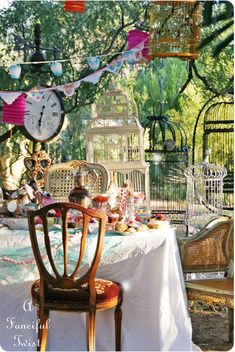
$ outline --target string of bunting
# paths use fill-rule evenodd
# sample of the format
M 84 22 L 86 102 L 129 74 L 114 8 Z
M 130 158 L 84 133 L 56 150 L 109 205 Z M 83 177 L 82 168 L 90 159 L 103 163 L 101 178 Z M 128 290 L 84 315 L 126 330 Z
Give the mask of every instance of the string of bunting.
M 125 52 L 112 62 L 101 69 L 98 69 L 100 64 L 99 57 L 92 57 L 88 59 L 88 63 L 91 68 L 96 71 L 81 79 L 73 82 L 66 83 L 62 85 L 54 86 L 49 88 L 35 89 L 28 91 L 0 91 L 0 97 L 4 102 L 8 104 L 12 104 L 21 94 L 25 94 L 29 96 L 36 101 L 40 101 L 46 91 L 53 90 L 57 90 L 63 92 L 66 97 L 69 97 L 75 94 L 75 92 L 80 86 L 82 82 L 88 82 L 94 84 L 98 83 L 104 71 L 107 71 L 116 75 L 120 70 L 125 60 L 128 64 L 132 64 L 139 63 L 144 61 L 148 61 L 151 59 L 149 55 L 148 48 L 148 43 L 149 39 L 148 34 L 143 32 L 139 30 L 133 30 L 128 32 L 128 51 Z

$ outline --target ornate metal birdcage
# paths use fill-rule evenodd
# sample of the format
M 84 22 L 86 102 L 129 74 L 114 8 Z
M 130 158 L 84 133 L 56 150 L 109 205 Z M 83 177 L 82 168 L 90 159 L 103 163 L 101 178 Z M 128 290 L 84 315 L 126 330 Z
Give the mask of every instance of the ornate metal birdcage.
M 111 173 L 111 178 L 115 174 L 118 186 L 122 186 L 125 180 L 130 180 L 133 188 L 135 192 L 143 192 L 145 195 L 147 207 L 149 203 L 149 167 L 144 158 L 143 129 L 133 111 L 130 100 L 124 92 L 112 88 L 100 98 L 99 103 L 94 106 L 94 116 L 86 132 L 87 146 L 87 161 L 104 164 Z
M 209 100 L 207 105 L 199 113 L 195 125 L 193 137 L 193 165 L 196 161 L 205 157 L 206 151 L 207 149 L 211 149 L 210 161 L 217 165 L 224 166 L 227 171 L 227 175 L 224 179 L 223 186 L 223 209 L 232 211 L 234 208 L 234 104 L 233 97 L 228 96 L 227 99 L 222 101 L 217 98 L 217 101 L 213 101 Z M 197 144 L 199 135 L 198 131 L 200 131 L 199 127 L 203 128 L 202 142 Z
M 150 165 L 150 208 L 153 213 L 159 213 L 168 214 L 174 223 L 183 223 L 185 220 L 185 215 L 186 185 L 186 181 L 183 173 L 188 164 L 189 149 L 187 143 L 187 136 L 181 124 L 171 121 L 169 116 L 165 116 L 161 114 L 158 116 L 148 116 L 143 124 L 145 131 L 145 159 Z
M 223 203 L 223 181 L 227 173 L 225 167 L 209 163 L 209 156 L 210 152 L 208 151 L 204 161 L 198 164 L 190 166 L 185 170 L 185 174 L 187 181 L 187 212 L 186 221 L 189 226 L 194 226 L 196 230 L 201 228 L 207 224 L 212 219 L 222 215 Z
M 201 26 L 202 16 L 202 3 L 192 0 L 186 0 L 170 1 L 164 0 L 162 1 L 153 1 L 152 3 L 150 15 L 150 55 L 153 57 L 177 57 L 188 60 L 193 60 L 198 58 L 198 47 L 200 43 Z

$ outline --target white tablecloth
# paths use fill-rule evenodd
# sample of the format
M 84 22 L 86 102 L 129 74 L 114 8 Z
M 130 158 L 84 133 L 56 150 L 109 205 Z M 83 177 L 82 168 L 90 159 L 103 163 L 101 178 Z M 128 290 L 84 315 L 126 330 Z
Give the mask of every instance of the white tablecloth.
M 151 351 L 187 351 L 200 350 L 192 343 L 191 321 L 187 310 L 186 297 L 178 249 L 174 230 L 170 229 L 162 231 L 124 236 L 111 236 L 106 238 L 99 273 L 99 277 L 115 280 L 122 283 L 124 287 L 123 318 L 122 325 L 122 351 L 136 350 Z M 0 341 L 1 349 L 9 351 L 27 351 L 36 350 L 37 337 L 36 328 L 36 310 L 30 303 L 30 289 L 32 280 L 39 277 L 33 261 L 28 232 L 24 231 L 13 231 L 2 228 L 0 232 L 0 296 L 1 300 L 0 321 L 0 328 L 1 334 Z M 47 350 L 66 351 L 75 351 L 86 350 L 86 343 L 85 314 L 62 312 L 51 312 Z M 114 350 L 114 323 L 113 310 L 97 312 L 97 327 L 96 350 Z M 90 237 L 90 249 L 95 239 Z M 70 240 L 75 243 L 77 239 Z

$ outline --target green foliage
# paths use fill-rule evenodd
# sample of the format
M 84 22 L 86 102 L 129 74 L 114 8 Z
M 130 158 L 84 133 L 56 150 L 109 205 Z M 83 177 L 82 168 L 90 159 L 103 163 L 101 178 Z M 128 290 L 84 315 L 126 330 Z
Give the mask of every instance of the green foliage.
M 134 71 L 131 72 L 130 77 L 127 82 L 127 87 L 129 87 L 130 91 L 134 98 L 138 108 L 138 114 L 141 122 L 149 115 L 158 114 L 165 114 L 172 108 L 179 109 L 179 90 L 185 80 L 186 80 L 187 74 L 186 68 L 187 64 L 181 61 L 173 59 L 155 59 L 146 66 L 140 67 L 136 76 Z
M 216 1 L 205 1 L 204 5 L 203 28 L 204 26 L 203 40 L 201 41 L 200 48 L 204 48 L 205 46 L 212 45 L 213 51 L 213 56 L 217 56 L 227 47 L 232 45 L 234 37 L 233 29 L 234 19 L 234 10 L 232 2 L 228 1 L 220 1 L 220 4 Z

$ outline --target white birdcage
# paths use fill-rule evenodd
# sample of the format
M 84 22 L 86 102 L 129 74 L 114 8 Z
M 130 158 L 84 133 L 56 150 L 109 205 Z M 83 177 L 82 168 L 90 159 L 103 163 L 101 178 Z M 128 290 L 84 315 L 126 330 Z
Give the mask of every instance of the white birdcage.
M 123 181 L 130 180 L 133 188 L 135 192 L 144 192 L 147 206 L 149 203 L 149 187 L 148 183 L 149 177 L 149 167 L 144 158 L 143 129 L 137 118 L 132 112 L 132 108 L 130 100 L 126 94 L 119 90 L 112 88 L 100 98 L 99 103 L 94 106 L 93 113 L 93 118 L 86 132 L 87 146 L 87 161 L 104 164 L 111 173 L 111 177 L 115 174 L 118 186 L 122 186 Z
M 187 203 L 187 218 L 186 220 L 187 224 L 196 228 L 200 229 L 211 220 L 214 218 L 222 215 L 223 203 L 223 180 L 227 173 L 225 167 L 212 164 L 209 163 L 209 156 L 210 152 L 208 151 L 204 161 L 202 163 L 190 166 L 186 168 L 184 173 L 187 180 L 187 197 L 186 195 Z

